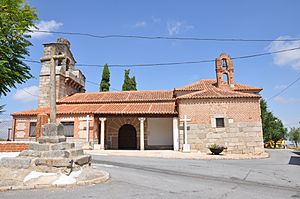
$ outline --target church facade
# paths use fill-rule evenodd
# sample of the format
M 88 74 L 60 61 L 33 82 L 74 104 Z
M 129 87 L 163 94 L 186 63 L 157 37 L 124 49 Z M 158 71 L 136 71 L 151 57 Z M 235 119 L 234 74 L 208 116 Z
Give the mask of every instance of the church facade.
M 216 144 L 227 147 L 226 153 L 237 154 L 258 154 L 263 152 L 263 146 L 262 125 L 260 115 L 260 94 L 261 88 L 237 83 L 234 80 L 234 68 L 231 58 L 225 54 L 221 54 L 215 61 L 216 80 L 200 80 L 191 84 L 172 90 L 125 91 L 113 92 L 84 92 L 85 76 L 75 67 L 76 63 L 70 49 L 70 42 L 62 38 L 52 43 L 44 44 L 44 55 L 41 59 L 42 67 L 40 76 L 39 95 L 39 105 L 37 109 L 29 110 L 13 113 L 13 134 L 14 140 L 28 140 L 35 141 L 40 135 L 41 126 L 48 120 L 49 108 L 50 55 L 64 55 L 64 59 L 56 62 L 57 122 L 64 124 L 67 140 L 82 144 L 87 144 L 93 148 L 102 150 L 117 149 L 147 150 L 154 149 L 171 149 L 177 151 L 196 151 L 207 153 L 209 145 Z

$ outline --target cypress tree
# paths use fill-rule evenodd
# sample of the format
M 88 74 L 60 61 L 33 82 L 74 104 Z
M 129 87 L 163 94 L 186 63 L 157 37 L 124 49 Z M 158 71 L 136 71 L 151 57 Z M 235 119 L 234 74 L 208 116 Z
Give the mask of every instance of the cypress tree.
M 105 92 L 109 91 L 110 85 L 110 72 L 107 64 L 105 64 L 103 69 L 102 76 L 102 81 L 101 79 L 100 87 L 99 91 L 101 92 Z
M 137 90 L 137 86 L 135 77 L 134 75 L 131 79 L 131 90 Z
M 122 90 L 124 91 L 137 90 L 136 85 L 136 80 L 134 75 L 132 78 L 129 77 L 130 69 L 126 69 L 128 70 L 125 70 L 124 77 L 124 82 L 122 86 Z
M 130 76 L 129 78 L 130 69 L 128 69 L 124 71 L 124 82 L 122 86 L 122 91 L 126 91 L 130 90 L 130 84 L 131 86 L 130 80 L 131 82 Z

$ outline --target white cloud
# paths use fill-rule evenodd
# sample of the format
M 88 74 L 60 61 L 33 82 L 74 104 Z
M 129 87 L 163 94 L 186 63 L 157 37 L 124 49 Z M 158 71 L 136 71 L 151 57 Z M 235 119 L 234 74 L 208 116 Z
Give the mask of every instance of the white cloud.
M 55 20 L 51 20 L 49 21 L 40 21 L 37 25 L 36 23 L 37 28 L 38 29 L 34 28 L 32 30 L 49 31 L 53 31 L 58 29 L 59 28 L 64 24 L 60 22 L 56 22 Z M 33 38 L 40 38 L 53 35 L 51 33 L 41 32 L 33 32 L 29 33 L 32 37 Z
M 33 101 L 37 100 L 38 96 L 39 89 L 38 86 L 29 86 L 31 87 L 27 87 L 22 89 L 18 89 L 14 95 L 13 96 L 14 99 L 18 100 L 29 101 Z
M 294 50 L 292 51 L 274 54 L 273 56 L 273 60 L 276 65 L 289 66 L 290 66 L 294 69 L 299 70 L 300 68 L 300 50 Z M 267 48 L 269 52 L 273 51 L 277 51 L 294 48 L 300 47 L 300 41 L 273 41 Z M 288 39 L 292 39 L 292 37 L 288 36 L 281 36 L 277 38 L 277 40 Z
M 167 24 L 168 34 L 171 35 L 179 34 L 182 24 L 183 23 L 178 21 L 176 22 L 168 22 Z
M 146 21 L 138 21 L 135 23 L 135 27 L 141 28 L 139 27 L 144 27 L 148 24 L 147 23 Z
M 167 26 L 168 34 L 172 36 L 172 35 L 176 35 L 194 28 L 194 26 L 190 25 L 188 25 L 184 22 L 180 21 L 176 21 L 174 22 L 167 22 Z
M 299 102 L 299 99 L 293 98 L 294 97 L 286 98 L 282 97 L 278 96 L 279 97 L 275 97 L 274 100 L 276 103 L 281 104 L 293 104 Z

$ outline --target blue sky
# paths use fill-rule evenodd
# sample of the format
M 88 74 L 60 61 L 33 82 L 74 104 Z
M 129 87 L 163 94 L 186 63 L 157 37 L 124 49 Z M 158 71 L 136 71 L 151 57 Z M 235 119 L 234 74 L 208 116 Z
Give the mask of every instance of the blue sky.
M 230 0 L 224 1 L 211 0 L 207 1 L 179 1 L 158 0 L 140 1 L 136 0 L 118 1 L 109 0 L 105 1 L 89 0 L 91 1 L 29 0 L 30 4 L 37 8 L 39 19 L 36 24 L 43 30 L 90 33 L 99 35 L 116 34 L 182 37 L 221 38 L 266 39 L 291 38 L 300 38 L 300 28 L 298 24 L 300 17 L 300 1 L 294 0 L 261 1 L 257 0 L 247 1 Z M 87 37 L 39 33 L 33 35 L 31 41 L 33 45 L 30 49 L 30 59 L 39 60 L 43 54 L 42 44 L 54 41 L 59 37 L 66 37 L 71 43 L 71 49 L 78 63 L 95 64 L 123 64 L 127 66 L 138 63 L 149 63 L 191 61 L 217 58 L 223 51 L 233 57 L 291 48 L 300 47 L 300 41 L 290 42 L 224 42 L 202 41 L 141 40 L 131 39 L 98 39 Z M 300 76 L 300 50 L 292 52 L 241 60 L 234 60 L 236 82 L 263 87 L 262 97 L 267 99 L 279 92 Z M 146 68 L 142 67 L 132 68 L 130 74 L 136 76 L 138 90 L 171 89 L 202 79 L 215 79 L 215 70 L 213 62 L 204 64 L 197 64 Z M 282 94 L 268 101 L 269 107 L 287 126 L 299 126 L 300 116 L 300 80 Z M 16 111 L 37 108 L 37 99 L 20 89 L 13 89 L 9 94 L 1 99 L 1 104 L 6 104 L 6 115 Z M 123 82 L 124 68 L 110 68 L 111 74 L 111 88 L 120 90 Z M 88 81 L 100 82 L 102 68 L 83 66 L 78 68 L 82 70 Z M 33 79 L 19 86 L 31 93 L 37 94 L 38 79 Z M 38 78 L 41 65 L 37 64 L 29 64 L 33 75 Z M 87 92 L 98 91 L 98 86 L 86 82 L 86 88 Z

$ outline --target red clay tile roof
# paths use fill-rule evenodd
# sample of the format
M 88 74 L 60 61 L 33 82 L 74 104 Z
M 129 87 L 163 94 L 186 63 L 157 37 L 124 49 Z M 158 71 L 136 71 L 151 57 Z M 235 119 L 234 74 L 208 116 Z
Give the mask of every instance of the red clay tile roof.
M 147 90 L 149 91 L 143 90 L 145 91 L 129 91 L 107 92 L 99 92 L 81 93 L 77 93 L 73 95 L 65 97 L 58 101 L 58 104 L 62 104 L 81 103 L 115 103 L 122 102 L 120 103 L 129 102 L 154 102 L 171 101 L 175 101 L 175 98 L 173 96 L 173 91 L 171 90 Z
M 263 88 L 248 85 L 242 84 L 235 84 L 234 90 L 237 91 L 258 91 L 258 92 L 264 89 L 261 89 Z
M 118 115 L 127 114 L 131 115 L 135 114 L 162 115 L 176 115 L 177 113 L 175 109 L 175 102 L 166 102 L 156 103 L 153 102 L 149 103 L 120 103 L 98 104 L 63 104 L 57 105 L 57 115 L 64 114 L 107 114 Z M 36 115 L 40 113 L 45 113 L 49 114 L 49 107 L 41 107 L 41 108 L 30 110 L 19 112 L 12 113 L 13 116 L 25 116 Z
M 177 99 L 194 99 L 221 98 L 240 98 L 245 97 L 256 98 L 260 98 L 260 95 L 258 94 L 246 93 L 235 91 L 233 91 L 225 89 L 226 90 L 212 86 L 203 90 L 194 92 L 177 97 Z
M 215 86 L 216 84 L 216 80 L 199 80 L 199 81 L 189 84 L 179 88 L 175 89 L 177 91 L 198 91 L 207 89 L 207 87 Z M 258 87 L 235 83 L 234 87 L 234 91 L 260 91 L 263 89 Z
M 150 91 L 133 91 L 109 92 L 76 93 L 76 94 L 69 96 L 63 98 L 57 102 L 57 114 L 114 114 L 121 115 L 125 114 L 130 115 L 136 114 L 153 115 L 174 115 L 178 114 L 176 110 L 176 99 L 172 90 L 154 90 Z M 179 99 L 188 99 L 211 98 L 229 98 L 252 97 L 260 97 L 260 95 L 246 92 L 249 91 L 256 92 L 261 90 L 261 88 L 240 84 L 235 84 L 235 89 L 231 90 L 225 87 L 219 88 L 215 86 L 217 80 L 201 80 L 177 89 L 175 91 L 194 91 L 194 92 L 177 97 Z M 21 116 L 36 115 L 40 113 L 49 113 L 49 107 L 43 107 L 37 109 L 13 113 L 12 116 Z

